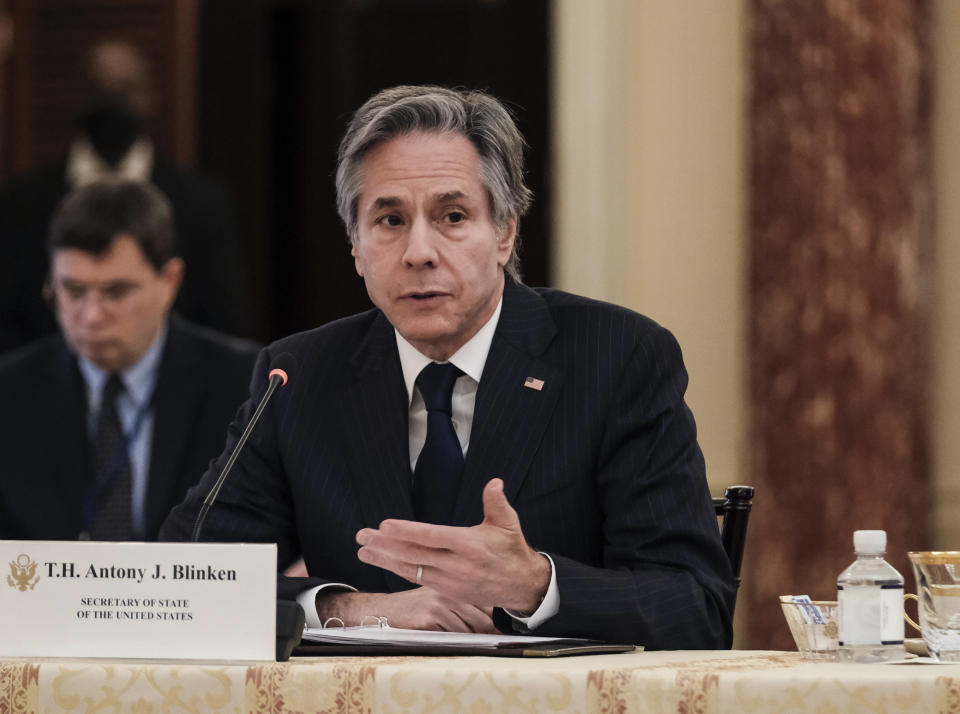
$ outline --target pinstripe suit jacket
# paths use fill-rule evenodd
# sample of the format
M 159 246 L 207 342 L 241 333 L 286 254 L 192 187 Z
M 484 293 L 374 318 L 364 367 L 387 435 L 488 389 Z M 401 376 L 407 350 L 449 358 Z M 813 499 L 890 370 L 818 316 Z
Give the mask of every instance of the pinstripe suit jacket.
M 720 542 L 692 417 L 682 398 L 687 380 L 678 345 L 669 332 L 632 311 L 554 290 L 533 290 L 507 279 L 501 316 L 479 386 L 470 443 L 453 524 L 474 525 L 482 520 L 481 490 L 490 478 L 500 476 L 530 545 L 553 556 L 559 586 L 560 612 L 536 630 L 538 634 L 593 637 L 644 644 L 649 648 L 717 648 L 731 645 L 732 576 Z M 268 363 L 279 352 L 292 352 L 299 364 L 297 376 L 274 396 L 204 525 L 203 540 L 277 541 L 281 566 L 302 552 L 310 573 L 321 577 L 280 584 L 287 595 L 314 582 L 342 581 L 365 591 L 386 592 L 412 587 L 407 581 L 356 559 L 355 532 L 388 518 L 413 519 L 408 451 L 407 401 L 393 329 L 381 311 L 374 310 L 283 339 L 261 352 L 251 387 L 251 398 L 230 428 L 225 452 L 166 522 L 161 539 L 188 539 L 196 512 L 264 390 Z M 523 387 L 528 375 L 544 381 L 542 391 Z

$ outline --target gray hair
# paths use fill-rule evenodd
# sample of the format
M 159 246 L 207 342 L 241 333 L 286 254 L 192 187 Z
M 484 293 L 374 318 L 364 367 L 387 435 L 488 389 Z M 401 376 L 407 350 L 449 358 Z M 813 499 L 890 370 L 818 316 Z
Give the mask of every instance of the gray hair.
M 509 111 L 500 101 L 481 91 L 452 89 L 436 86 L 416 86 L 404 85 L 384 90 L 374 95 L 355 112 L 339 147 L 336 178 L 337 208 L 351 241 L 357 241 L 357 202 L 362 189 L 362 167 L 366 154 L 375 146 L 396 137 L 418 131 L 439 133 L 450 132 L 463 135 L 474 145 L 480 157 L 480 179 L 487 193 L 492 219 L 498 230 L 505 231 L 511 218 L 517 221 L 517 234 L 505 270 L 519 281 L 519 220 L 527 211 L 532 200 L 532 193 L 524 182 L 523 154 L 525 143 Z

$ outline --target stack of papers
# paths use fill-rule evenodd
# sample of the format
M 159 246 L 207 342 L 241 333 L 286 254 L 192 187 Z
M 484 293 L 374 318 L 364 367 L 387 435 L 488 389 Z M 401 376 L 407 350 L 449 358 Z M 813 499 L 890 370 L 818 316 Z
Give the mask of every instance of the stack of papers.
M 375 625 L 350 627 L 305 628 L 302 640 L 324 643 L 397 645 L 402 644 L 465 645 L 476 647 L 494 647 L 540 644 L 555 642 L 570 642 L 574 640 L 562 638 L 465 633 L 406 629 Z M 585 643 L 589 640 L 576 640 Z
M 613 645 L 587 639 L 493 634 L 484 634 L 415 630 L 376 625 L 347 627 L 305 628 L 301 644 L 302 654 L 310 654 L 310 645 L 320 645 L 316 653 L 328 653 L 327 646 L 358 654 L 391 652 L 419 652 L 425 654 L 487 654 L 503 656 L 555 656 L 559 655 L 633 651 L 638 648 L 631 645 Z

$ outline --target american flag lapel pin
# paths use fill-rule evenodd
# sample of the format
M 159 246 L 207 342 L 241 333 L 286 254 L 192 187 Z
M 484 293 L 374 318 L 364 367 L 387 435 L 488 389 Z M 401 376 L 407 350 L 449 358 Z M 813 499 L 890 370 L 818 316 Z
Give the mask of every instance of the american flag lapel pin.
M 537 391 L 541 391 L 544 386 L 544 381 L 531 376 L 527 376 L 523 386 Z

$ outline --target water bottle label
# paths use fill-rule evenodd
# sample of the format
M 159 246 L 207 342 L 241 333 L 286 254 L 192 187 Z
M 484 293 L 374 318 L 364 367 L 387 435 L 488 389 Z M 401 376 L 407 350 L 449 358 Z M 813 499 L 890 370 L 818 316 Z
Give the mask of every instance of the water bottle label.
M 881 644 L 902 644 L 904 639 L 904 619 L 903 615 L 904 609 L 904 591 L 902 585 L 898 587 L 882 587 L 881 592 L 881 607 L 882 615 Z
M 838 598 L 840 617 L 839 645 L 902 644 L 904 632 L 903 613 L 903 587 L 859 586 L 838 589 Z

